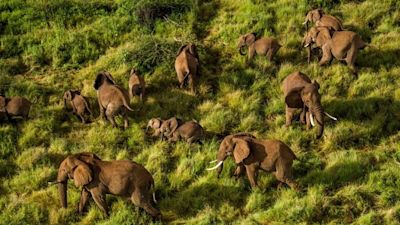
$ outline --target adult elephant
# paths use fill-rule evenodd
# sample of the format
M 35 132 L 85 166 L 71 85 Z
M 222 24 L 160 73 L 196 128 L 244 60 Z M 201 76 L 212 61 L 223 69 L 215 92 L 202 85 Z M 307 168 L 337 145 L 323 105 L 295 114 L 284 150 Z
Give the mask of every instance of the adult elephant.
M 319 92 L 320 85 L 314 80 L 312 82 L 308 76 L 300 72 L 296 71 L 285 78 L 283 82 L 282 87 L 284 94 L 285 100 L 286 122 L 285 126 L 287 127 L 290 126 L 295 112 L 298 109 L 302 109 L 300 120 L 302 123 L 306 123 L 307 129 L 309 129 L 310 125 L 315 126 L 314 117 L 316 118 L 317 132 L 317 139 L 321 138 L 323 134 L 324 126 L 324 121 L 323 116 L 324 114 L 335 120 L 338 120 L 324 111 L 321 102 L 321 96 Z
M 3 119 L 7 118 L 9 120 L 13 119 L 15 117 L 21 117 L 26 120 L 28 119 L 29 115 L 30 108 L 32 104 L 29 100 L 24 97 L 16 96 L 9 98 L 5 97 L 4 95 L 0 95 L 0 118 Z
M 304 39 L 304 47 L 308 47 L 312 45 L 316 45 L 314 46 L 322 49 L 323 55 L 319 63 L 320 67 L 330 62 L 334 56 L 337 60 L 341 60 L 345 61 L 352 71 L 353 73 L 357 74 L 357 69 L 355 66 L 355 62 L 357 54 L 360 49 L 364 49 L 368 44 L 363 41 L 359 35 L 354 32 L 350 31 L 338 31 L 331 34 L 329 29 L 325 27 L 313 27 L 307 34 Z
M 335 31 L 341 31 L 343 30 L 343 26 L 341 21 L 337 18 L 333 16 L 326 14 L 325 13 L 322 9 L 313 9 L 315 10 L 310 10 L 307 14 L 304 22 L 302 23 L 306 26 L 306 30 L 308 30 L 308 22 L 316 23 L 314 24 L 317 26 L 321 26 L 326 27 Z
M 256 40 L 256 36 L 255 33 L 247 33 L 247 34 L 240 36 L 238 44 L 239 52 L 242 55 L 246 55 L 243 51 L 244 47 L 248 47 L 248 61 L 249 61 L 253 58 L 255 54 L 260 55 L 267 55 L 267 58 L 271 61 L 281 46 L 276 39 L 263 37 Z
M 181 46 L 179 50 L 178 51 L 175 62 L 175 69 L 177 74 L 180 87 L 181 88 L 183 88 L 186 80 L 188 80 L 190 88 L 192 93 L 195 93 L 195 88 L 197 80 L 199 76 L 199 69 L 200 63 L 198 54 L 196 48 L 195 44 L 191 43 L 189 43 L 189 44 Z
M 292 150 L 287 145 L 280 141 L 276 140 L 258 140 L 250 134 L 241 133 L 226 136 L 221 143 L 217 156 L 217 165 L 212 168 L 207 169 L 209 170 L 218 169 L 217 171 L 218 177 L 222 170 L 224 161 L 229 155 L 233 155 L 237 167 L 235 174 L 239 176 L 245 169 L 248 178 L 252 187 L 257 187 L 257 178 L 258 170 L 260 169 L 267 172 L 272 172 L 275 176 L 277 180 L 288 185 L 294 189 L 298 188 L 298 184 L 294 181 L 292 171 L 292 165 L 296 157 Z
M 161 212 L 152 205 L 156 202 L 154 193 L 152 190 L 154 187 L 154 181 L 151 174 L 140 164 L 127 160 L 103 161 L 93 153 L 78 153 L 80 154 L 71 155 L 64 159 L 60 165 L 58 171 L 57 180 L 59 193 L 62 207 L 67 209 L 67 183 L 68 179 L 73 179 L 76 186 L 82 189 L 78 208 L 78 212 L 82 213 L 90 196 L 92 197 L 97 205 L 103 212 L 105 216 L 108 216 L 108 207 L 106 201 L 106 194 L 110 194 L 130 199 L 136 205 L 142 208 L 147 212 L 154 217 L 161 218 Z
M 94 83 L 94 87 L 97 91 L 98 102 L 100 110 L 100 115 L 103 119 L 107 118 L 112 124 L 115 128 L 117 126 L 114 117 L 118 114 L 122 114 L 124 118 L 124 128 L 126 129 L 128 126 L 128 118 L 127 111 L 133 111 L 129 105 L 129 99 L 128 92 L 123 88 L 117 85 L 109 72 L 100 72 L 97 76 Z

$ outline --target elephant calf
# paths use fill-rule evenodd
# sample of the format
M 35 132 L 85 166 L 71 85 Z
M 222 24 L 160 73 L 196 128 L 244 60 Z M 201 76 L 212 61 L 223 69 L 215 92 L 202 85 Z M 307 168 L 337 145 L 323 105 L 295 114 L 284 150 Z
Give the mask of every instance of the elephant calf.
M 127 160 L 103 161 L 99 157 L 92 153 L 81 153 L 69 156 L 62 161 L 58 170 L 57 181 L 61 204 L 63 208 L 67 208 L 67 183 L 68 179 L 73 179 L 76 186 L 82 188 L 78 209 L 78 213 L 82 213 L 90 197 L 92 197 L 98 206 L 107 217 L 108 215 L 108 207 L 106 201 L 106 194 L 110 194 L 123 197 L 131 200 L 136 205 L 142 208 L 151 215 L 157 218 L 161 217 L 161 212 L 152 205 L 156 203 L 154 189 L 154 181 L 151 174 L 140 164 Z
M 6 96 L 0 95 L 0 118 L 6 118 L 9 120 L 13 119 L 15 117 L 21 117 L 27 120 L 29 115 L 30 108 L 32 104 L 30 101 L 23 97 L 17 96 L 9 98 L 4 97 Z
M 210 170 L 219 169 L 217 170 L 218 178 L 222 170 L 224 161 L 229 155 L 233 155 L 237 167 L 235 175 L 239 176 L 245 169 L 248 178 L 252 187 L 257 187 L 257 181 L 256 177 L 259 169 L 268 172 L 272 172 L 275 176 L 277 180 L 288 185 L 294 189 L 298 188 L 298 184 L 294 181 L 292 171 L 292 165 L 296 157 L 292 150 L 287 145 L 280 141 L 276 140 L 257 140 L 253 135 L 242 133 L 238 134 L 228 135 L 223 140 L 220 146 L 217 156 L 217 165 L 212 168 L 207 169 Z
M 316 26 L 325 27 L 335 31 L 339 31 L 343 30 L 343 26 L 341 21 L 335 17 L 327 14 L 321 9 L 315 9 L 308 12 L 304 22 L 303 24 L 306 25 L 306 30 L 308 30 L 308 22 L 314 22 Z
M 281 46 L 276 39 L 270 38 L 260 38 L 256 40 L 256 35 L 253 33 L 247 33 L 247 34 L 240 36 L 238 46 L 240 55 L 244 55 L 246 54 L 242 52 L 243 48 L 248 47 L 248 61 L 249 61 L 253 58 L 255 54 L 260 55 L 267 55 L 268 60 L 271 61 L 277 52 L 281 47 Z
M 64 107 L 67 108 L 67 102 L 68 100 L 69 105 L 72 109 L 74 114 L 75 114 L 81 119 L 84 124 L 86 123 L 85 114 L 87 113 L 90 115 L 92 115 L 89 105 L 85 98 L 81 95 L 80 91 L 76 90 L 69 90 L 65 92 L 64 93 L 63 97 L 64 103 Z
M 133 98 L 135 96 L 139 96 L 141 101 L 143 101 L 145 93 L 145 82 L 144 77 L 139 75 L 137 70 L 134 68 L 133 67 L 130 73 L 129 86 L 129 94 L 130 98 Z

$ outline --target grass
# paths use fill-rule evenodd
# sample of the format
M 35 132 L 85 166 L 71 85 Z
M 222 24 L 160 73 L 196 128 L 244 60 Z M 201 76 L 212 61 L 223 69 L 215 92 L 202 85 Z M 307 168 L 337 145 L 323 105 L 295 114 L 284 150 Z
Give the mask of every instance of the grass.
M 400 175 L 396 161 L 400 161 L 400 110 L 399 71 L 400 6 L 398 1 L 358 1 L 282 0 L 271 2 L 252 0 L 185 1 L 181 0 L 133 1 L 90 0 L 85 2 L 60 0 L 36 1 L 7 0 L 0 3 L 0 89 L 9 96 L 22 95 L 35 102 L 28 121 L 20 121 L 15 124 L 0 123 L 0 224 L 296 224 L 400 224 Z M 88 212 L 81 216 L 74 213 L 80 191 L 70 182 L 68 196 L 69 209 L 60 209 L 57 188 L 46 183 L 55 180 L 59 164 L 67 155 L 83 151 L 94 152 L 105 160 L 128 159 L 141 163 L 153 174 L 159 207 L 164 216 L 164 221 L 153 221 L 146 213 L 120 198 L 107 196 L 111 217 L 105 218 L 92 200 Z M 227 160 L 219 180 L 215 174 L 205 170 L 216 155 L 220 143 L 213 134 L 221 136 L 236 132 L 249 132 L 261 139 L 280 139 L 290 146 L 299 159 L 294 162 L 294 174 L 302 189 L 299 193 L 286 188 L 278 189 L 278 184 L 271 174 L 260 172 L 258 179 L 260 187 L 252 191 L 246 178 L 236 180 L 230 177 L 235 167 L 233 160 Z M 301 24 L 307 11 L 315 7 L 322 7 L 325 11 L 342 19 L 345 28 L 355 31 L 366 41 L 374 46 L 362 50 L 356 60 L 360 70 L 358 77 L 353 76 L 345 64 L 335 61 L 329 66 L 320 68 L 316 60 L 307 65 L 305 51 L 300 47 L 305 28 Z M 287 75 L 299 69 L 321 84 L 322 103 L 326 111 L 340 119 L 336 122 L 327 120 L 324 136 L 321 140 L 315 140 L 315 130 L 308 131 L 298 123 L 287 129 L 283 127 L 285 120 L 281 83 Z M 112 128 L 109 123 L 96 119 L 99 115 L 93 81 L 98 71 L 109 70 L 117 82 L 127 88 L 129 72 L 134 65 L 146 78 L 148 98 L 142 103 L 136 99 L 130 103 L 136 110 L 130 114 L 130 128 L 124 131 Z M 201 146 L 196 144 L 191 146 L 183 142 L 170 144 L 145 136 L 144 131 L 148 120 L 153 117 L 167 118 L 177 116 L 186 120 L 196 119 L 211 134 Z M 194 42 L 198 47 L 201 63 L 201 77 L 197 96 L 178 88 L 174 66 L 174 57 L 181 43 Z M 236 48 L 238 37 L 247 32 L 276 37 L 282 45 L 273 63 L 259 56 L 248 66 L 245 61 Z M 85 125 L 63 109 L 62 96 L 65 89 L 79 88 L 87 97 L 94 113 L 93 122 Z M 150 12 L 157 12 L 148 17 L 141 16 Z

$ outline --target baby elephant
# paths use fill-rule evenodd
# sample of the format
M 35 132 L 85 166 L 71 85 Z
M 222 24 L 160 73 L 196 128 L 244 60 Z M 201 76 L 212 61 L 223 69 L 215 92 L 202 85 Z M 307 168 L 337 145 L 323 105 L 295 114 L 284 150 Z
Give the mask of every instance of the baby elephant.
M 268 172 L 272 172 L 279 181 L 288 185 L 294 189 L 298 189 L 298 184 L 294 181 L 292 171 L 292 165 L 296 157 L 292 150 L 284 143 L 278 140 L 258 140 L 253 136 L 249 134 L 240 133 L 231 135 L 225 137 L 220 146 L 217 156 L 217 165 L 212 168 L 207 169 L 209 170 L 213 170 L 218 168 L 217 173 L 219 177 L 222 170 L 224 160 L 230 155 L 232 155 L 237 165 L 235 175 L 239 176 L 245 169 L 248 178 L 252 187 L 257 187 L 257 182 L 256 177 L 259 169 Z
M 164 121 L 160 118 L 154 118 L 150 119 L 147 125 L 146 129 L 146 133 L 148 132 L 150 128 L 154 130 L 153 134 L 150 136 L 156 137 L 160 137 L 161 133 L 161 126 Z M 161 137 L 162 139 L 162 136 Z
M 76 90 L 69 90 L 65 92 L 64 93 L 63 97 L 64 103 L 64 107 L 67 108 L 67 101 L 69 102 L 68 106 L 72 108 L 74 114 L 75 114 L 81 119 L 84 124 L 86 123 L 85 114 L 87 113 L 90 115 L 92 115 L 89 105 L 85 98 L 81 95 L 80 91 Z
M 244 47 L 248 47 L 248 61 L 249 61 L 253 58 L 255 54 L 260 55 L 267 55 L 268 59 L 272 62 L 272 59 L 280 48 L 281 48 L 281 46 L 278 42 L 278 41 L 272 38 L 267 38 L 263 37 L 256 40 L 256 36 L 255 33 L 250 33 L 240 36 L 238 46 L 240 55 L 244 55 L 246 54 L 242 52 Z
M 139 96 L 141 101 L 143 101 L 145 93 L 145 84 L 144 77 L 139 75 L 137 69 L 133 68 L 132 69 L 130 73 L 129 86 L 129 95 L 131 99 L 135 96 Z
M 32 104 L 30 101 L 23 97 L 16 96 L 14 97 L 8 98 L 4 97 L 6 96 L 0 95 L 0 118 L 6 118 L 9 120 L 13 119 L 15 117 L 21 117 L 27 120 L 29 115 L 30 108 Z
M 187 121 L 182 124 L 176 129 L 175 130 L 168 133 L 164 133 L 168 139 L 168 141 L 172 141 L 175 142 L 180 140 L 184 140 L 190 144 L 196 142 L 197 142 L 201 143 L 200 140 L 204 135 L 204 131 L 201 125 L 194 121 Z

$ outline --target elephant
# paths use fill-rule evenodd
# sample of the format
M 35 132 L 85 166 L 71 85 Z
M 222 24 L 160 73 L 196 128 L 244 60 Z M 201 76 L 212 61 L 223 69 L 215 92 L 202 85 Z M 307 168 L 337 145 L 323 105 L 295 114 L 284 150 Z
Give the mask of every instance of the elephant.
M 100 115 L 104 120 L 106 114 L 107 119 L 112 123 L 113 127 L 116 127 L 116 123 L 114 117 L 119 113 L 123 115 L 124 119 L 124 128 L 127 129 L 128 127 L 128 118 L 127 111 L 134 111 L 129 105 L 129 97 L 127 91 L 123 88 L 117 85 L 109 72 L 101 72 L 97 74 L 94 84 L 94 87 L 97 91 L 97 95 L 100 111 Z
M 344 60 L 350 68 L 354 74 L 357 74 L 357 69 L 355 66 L 355 62 L 357 54 L 360 49 L 364 49 L 368 44 L 363 41 L 359 35 L 354 32 L 350 31 L 337 31 L 331 34 L 329 29 L 325 27 L 313 27 L 307 34 L 304 39 L 304 47 L 308 47 L 312 45 L 322 49 L 323 55 L 319 63 L 320 67 L 328 63 L 332 60 L 332 56 L 339 60 Z
M 171 118 L 162 122 L 159 131 L 160 129 L 160 137 L 162 141 L 164 138 L 168 138 L 168 140 L 171 136 L 176 130 L 176 129 L 184 123 L 183 120 L 180 119 L 176 117 L 171 117 Z
M 135 96 L 139 96 L 141 101 L 145 100 L 144 99 L 145 93 L 145 81 L 143 76 L 140 76 L 137 70 L 138 69 L 132 68 L 131 72 L 130 73 L 130 77 L 128 85 L 129 85 L 129 94 L 130 98 L 133 98 Z
M 286 77 L 283 82 L 282 87 L 284 93 L 285 101 L 286 121 L 285 126 L 288 127 L 290 126 L 296 109 L 302 109 L 301 113 L 300 118 L 301 123 L 306 123 L 307 129 L 311 128 L 310 127 L 310 123 L 313 127 L 315 125 L 313 117 L 315 117 L 318 129 L 317 132 L 317 139 L 321 138 L 323 134 L 324 126 L 324 121 L 323 116 L 324 114 L 334 120 L 338 120 L 337 119 L 324 111 L 321 102 L 321 96 L 319 92 L 320 84 L 314 80 L 312 82 L 308 76 L 298 71 L 296 71 Z
M 53 183 L 57 184 L 60 197 L 61 206 L 67 209 L 67 185 L 68 179 L 73 179 L 76 187 L 82 188 L 81 192 L 80 201 L 78 207 L 78 213 L 82 213 L 88 201 L 90 196 L 92 197 L 105 216 L 108 216 L 108 207 L 106 201 L 106 194 L 110 194 L 123 197 L 129 199 L 137 206 L 144 209 L 149 214 L 156 218 L 161 218 L 161 212 L 153 206 L 156 202 L 154 189 L 154 181 L 151 174 L 140 164 L 127 160 L 103 161 L 96 154 L 84 152 L 77 154 L 71 155 L 65 158 L 61 163 L 58 170 L 57 181 Z
M 162 136 L 161 128 L 160 130 L 162 123 L 165 121 L 160 118 L 154 118 L 150 119 L 147 125 L 146 130 L 146 134 L 151 127 L 154 131 L 152 135 L 150 136 L 156 137 L 160 137 L 161 134 Z
M 9 98 L 5 97 L 4 95 L 0 95 L 0 118 L 6 118 L 9 120 L 13 119 L 15 117 L 21 117 L 26 120 L 28 119 L 29 115 L 30 108 L 32 104 L 29 100 L 24 97 L 16 96 Z
M 196 142 L 202 143 L 200 141 L 204 136 L 204 130 L 202 126 L 198 123 L 195 121 L 187 121 L 178 126 L 175 130 L 171 130 L 164 133 L 164 134 L 168 139 L 168 141 L 176 142 L 182 139 L 190 144 Z
M 221 143 L 217 155 L 217 165 L 206 170 L 211 170 L 218 169 L 217 172 L 218 177 L 219 177 L 223 167 L 223 162 L 229 155 L 233 155 L 233 157 L 237 166 L 235 173 L 238 177 L 245 169 L 252 188 L 257 187 L 257 178 L 258 170 L 260 169 L 266 172 L 272 172 L 278 181 L 285 183 L 297 191 L 298 185 L 293 179 L 292 166 L 294 160 L 298 158 L 288 146 L 279 140 L 258 140 L 252 134 L 240 133 L 237 134 L 232 134 L 225 137 Z
M 280 45 L 276 39 L 263 37 L 256 40 L 256 34 L 254 33 L 247 33 L 247 34 L 240 36 L 238 46 L 240 55 L 244 55 L 246 54 L 242 52 L 243 48 L 248 47 L 248 61 L 249 61 L 253 58 L 255 54 L 260 55 L 266 55 L 270 62 L 271 61 L 277 52 L 282 46 Z
M 88 102 L 86 100 L 81 94 L 79 90 L 67 90 L 66 92 L 65 90 L 63 97 L 64 103 L 64 107 L 67 108 L 67 100 L 69 103 L 69 105 L 72 109 L 74 114 L 76 114 L 81 119 L 84 124 L 86 123 L 85 114 L 87 113 L 90 115 L 92 115 Z
M 335 31 L 341 31 L 343 30 L 343 26 L 341 21 L 335 17 L 327 14 L 321 9 L 315 9 L 308 12 L 304 21 L 303 24 L 306 25 L 306 29 L 308 32 L 308 22 L 313 22 L 317 26 L 328 27 L 326 28 L 331 29 Z
M 175 62 L 175 69 L 177 74 L 180 87 L 180 88 L 184 88 L 185 80 L 188 79 L 189 85 L 192 93 L 195 93 L 195 88 L 197 80 L 199 76 L 199 70 L 200 62 L 198 54 L 196 48 L 195 44 L 191 43 L 189 43 L 189 44 L 181 46 L 179 50 L 178 51 Z

